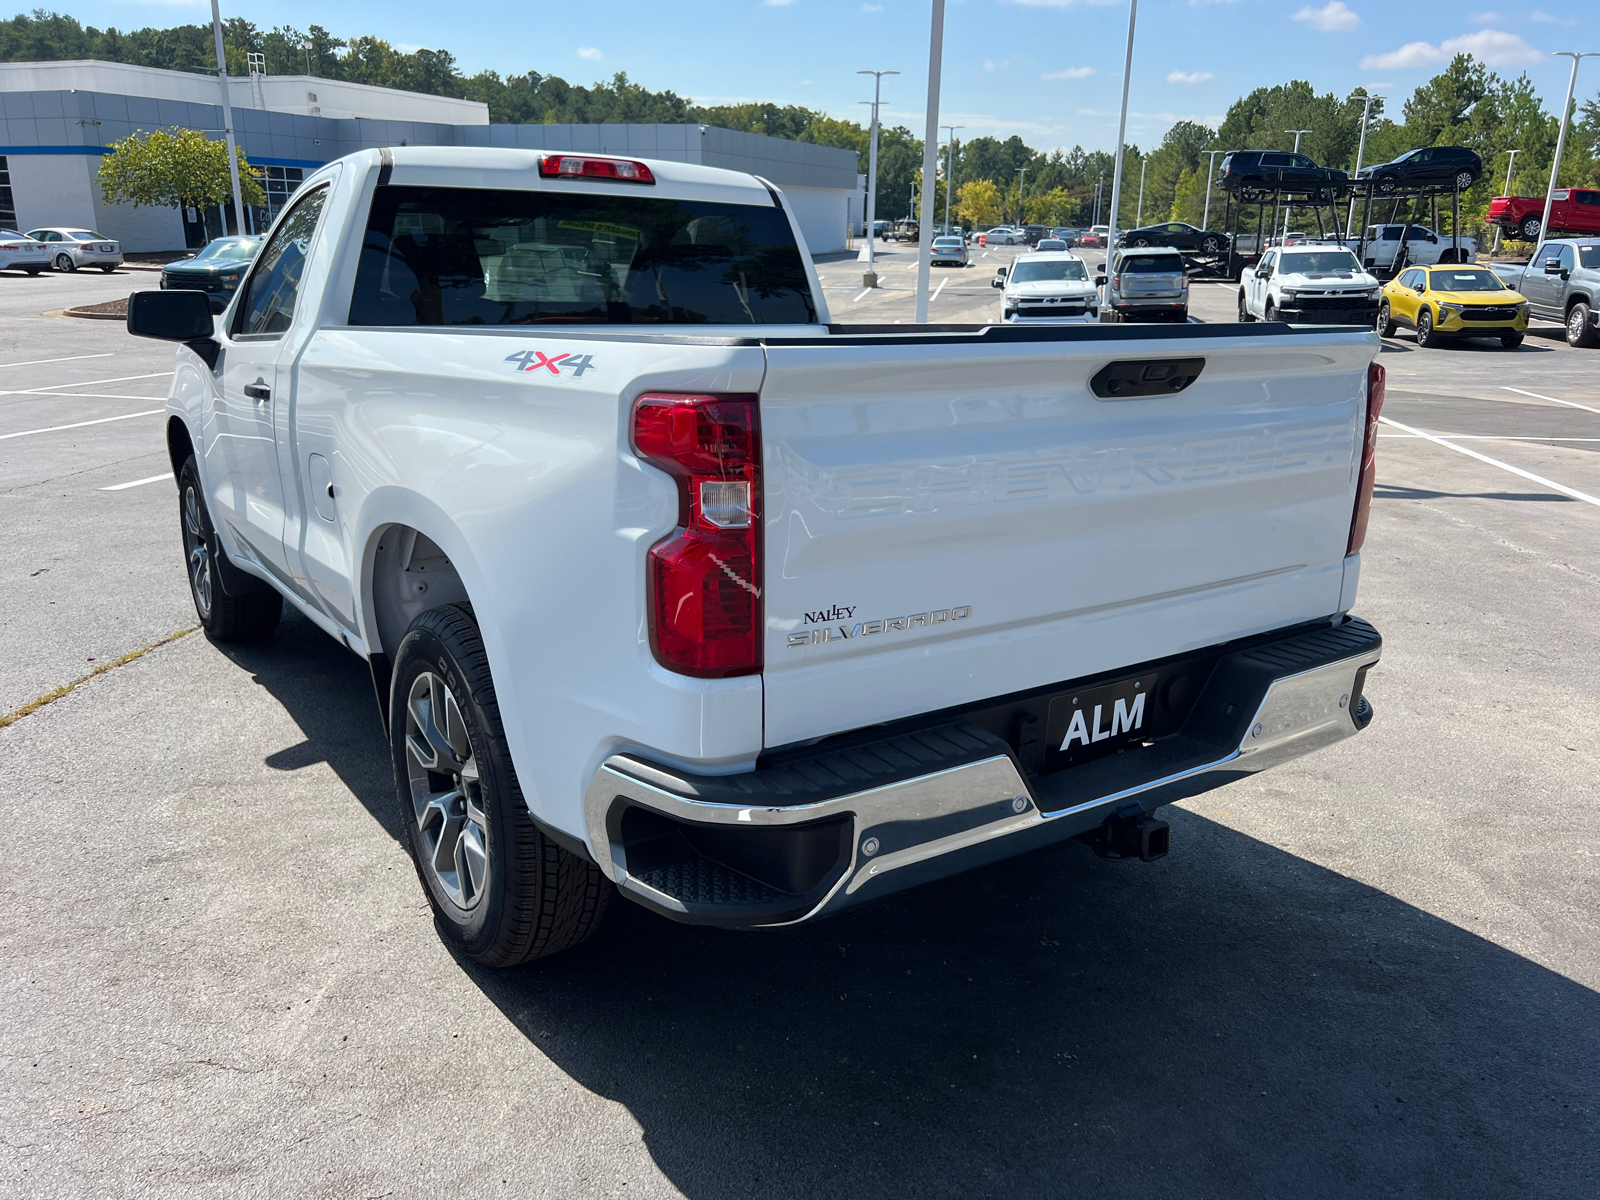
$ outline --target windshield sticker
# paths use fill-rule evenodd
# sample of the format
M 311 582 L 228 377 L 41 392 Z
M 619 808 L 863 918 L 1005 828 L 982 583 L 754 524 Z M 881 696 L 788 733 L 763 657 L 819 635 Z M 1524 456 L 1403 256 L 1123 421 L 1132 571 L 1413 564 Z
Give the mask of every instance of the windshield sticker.
M 578 230 L 639 241 L 642 233 L 636 228 L 602 222 L 563 219 L 557 222 L 557 227 L 566 230 Z
M 505 361 L 519 363 L 518 371 L 525 372 L 547 370 L 550 374 L 558 376 L 567 371 L 574 377 L 580 377 L 588 370 L 594 368 L 591 354 L 578 355 L 569 352 L 551 355 L 539 351 L 525 350 L 508 355 Z

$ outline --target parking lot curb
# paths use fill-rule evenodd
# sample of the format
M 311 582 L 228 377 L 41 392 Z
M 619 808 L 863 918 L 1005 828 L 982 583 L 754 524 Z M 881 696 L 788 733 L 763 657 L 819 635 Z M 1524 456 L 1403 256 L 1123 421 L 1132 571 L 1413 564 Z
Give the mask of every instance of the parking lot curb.
M 80 319 L 126 321 L 126 315 L 85 311 L 79 308 L 64 308 L 66 309 L 48 310 L 40 315 L 50 317 L 76 318 Z

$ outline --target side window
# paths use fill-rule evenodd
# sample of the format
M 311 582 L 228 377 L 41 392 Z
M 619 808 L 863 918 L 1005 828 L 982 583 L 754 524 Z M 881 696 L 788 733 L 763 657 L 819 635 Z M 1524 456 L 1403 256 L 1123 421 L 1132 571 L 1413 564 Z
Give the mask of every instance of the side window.
M 1315 165 L 1310 159 L 1302 155 L 1295 154 L 1290 156 L 1291 165 L 1297 168 L 1311 168 Z
M 1264 154 L 1261 159 L 1261 165 L 1265 167 L 1280 167 L 1289 165 L 1290 159 L 1290 155 L 1280 154 Z
M 1600 206 L 1600 191 L 1575 191 L 1572 196 L 1578 203 L 1590 206 Z
M 240 304 L 232 333 L 236 336 L 279 336 L 288 330 L 294 315 L 297 296 L 312 238 L 329 189 L 325 185 L 299 199 L 290 210 L 259 255 Z
M 1569 245 L 1562 245 L 1559 259 L 1561 269 L 1570 271 L 1573 267 L 1575 262 L 1575 256 L 1573 247 Z
M 1541 244 L 1530 260 L 1530 267 L 1542 269 L 1545 264 L 1553 258 L 1557 257 L 1557 252 L 1555 247 L 1545 244 Z
M 1386 241 L 1399 241 L 1402 233 L 1403 227 L 1390 225 L 1383 228 L 1382 239 Z

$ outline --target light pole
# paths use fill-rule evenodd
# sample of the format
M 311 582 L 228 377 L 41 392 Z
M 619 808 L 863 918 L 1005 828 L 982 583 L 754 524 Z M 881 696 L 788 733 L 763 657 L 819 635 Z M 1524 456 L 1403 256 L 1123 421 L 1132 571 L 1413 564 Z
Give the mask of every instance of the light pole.
M 1370 110 L 1372 105 L 1380 97 L 1370 95 L 1363 97 L 1364 106 L 1355 169 L 1352 179 L 1358 179 L 1363 162 L 1365 141 Z M 1346 241 L 1352 237 L 1352 231 L 1355 196 L 1353 189 L 1347 213 Z
M 1290 219 L 1291 205 L 1286 201 L 1284 215 L 1284 222 L 1282 234 L 1282 240 L 1286 243 L 1287 236 Z M 1302 135 L 1313 131 L 1308 129 L 1284 130 L 1283 132 L 1295 134 L 1294 152 L 1297 153 Z
M 1521 149 L 1510 149 L 1508 153 L 1508 163 L 1505 181 L 1502 194 L 1510 197 L 1511 182 L 1515 156 Z M 1499 225 L 1496 226 L 1494 243 L 1491 249 L 1491 254 L 1499 251 L 1502 230 Z
M 872 115 L 870 139 L 867 246 L 868 250 L 867 269 L 863 278 L 863 285 L 870 288 L 878 286 L 875 271 L 875 208 L 877 193 L 877 172 L 879 133 L 879 107 L 881 96 L 881 78 L 885 75 L 898 75 L 899 71 L 879 71 L 861 70 L 857 74 L 872 74 L 875 78 L 875 94 L 872 103 Z
M 1549 217 L 1568 128 L 1570 112 L 1572 105 L 1578 68 L 1581 58 L 1600 56 L 1600 52 L 1554 52 L 1554 56 L 1564 56 L 1572 58 L 1573 62 L 1568 89 L 1562 111 L 1559 133 L 1540 225 L 1540 239 L 1544 238 L 1548 229 Z
M 1201 151 L 1208 155 L 1208 178 L 1202 223 L 1203 228 L 1209 229 L 1209 208 L 1211 197 L 1214 168 L 1216 155 L 1230 153 L 1224 150 Z
M 938 117 L 944 24 L 944 0 L 933 0 L 932 5 L 923 164 L 923 186 L 919 238 L 915 322 L 920 324 L 928 322 L 932 229 L 935 216 L 934 201 L 935 189 L 925 184 L 935 178 L 937 166 Z
M 237 159 L 237 151 L 232 119 L 222 28 L 218 0 L 211 0 L 215 49 L 217 60 L 223 122 L 230 173 L 238 236 L 247 234 Z M 226 234 L 226 223 L 224 218 L 223 225 Z
M 949 140 L 947 144 L 946 198 L 945 215 L 945 226 L 946 234 L 950 234 L 950 221 L 951 199 L 954 190 L 953 167 L 954 132 L 965 127 L 947 125 L 942 127 L 949 131 Z
M 1015 170 L 1020 174 L 1019 185 L 1018 210 L 1018 219 L 1016 223 L 1019 228 L 1025 224 L 1024 199 L 1025 177 L 1029 168 L 1025 166 Z
M 1136 228 L 1142 228 L 1142 205 L 1147 165 L 1147 160 L 1146 156 L 1141 156 L 1141 178 L 1137 204 L 1136 219 Z
M 1137 14 L 1137 0 L 1130 0 L 1130 11 L 1126 43 L 1121 102 L 1106 243 L 1108 281 L 1116 243 L 1118 212 L 1120 197 L 1131 70 Z M 1113 314 L 1108 303 L 1102 303 L 1100 307 L 1100 321 L 1109 322 Z

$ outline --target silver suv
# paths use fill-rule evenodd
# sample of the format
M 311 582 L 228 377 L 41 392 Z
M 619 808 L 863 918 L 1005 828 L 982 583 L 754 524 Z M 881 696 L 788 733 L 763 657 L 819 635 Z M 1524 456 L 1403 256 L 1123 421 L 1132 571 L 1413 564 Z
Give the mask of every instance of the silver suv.
M 1124 321 L 1188 321 L 1189 286 L 1182 255 L 1177 249 L 1168 247 L 1145 247 L 1133 249 L 1117 249 L 1109 265 L 1109 281 L 1102 275 L 1096 282 L 1107 282 L 1106 305 Z

